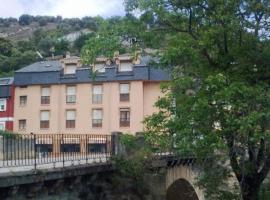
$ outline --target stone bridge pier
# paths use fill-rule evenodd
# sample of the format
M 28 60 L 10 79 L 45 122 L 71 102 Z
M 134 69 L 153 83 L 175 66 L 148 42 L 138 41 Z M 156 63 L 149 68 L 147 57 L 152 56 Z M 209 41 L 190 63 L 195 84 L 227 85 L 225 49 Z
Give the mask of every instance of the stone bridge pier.
M 150 189 L 150 193 L 153 195 L 153 199 L 158 200 L 205 200 L 203 192 L 200 188 L 196 186 L 196 177 L 199 172 L 199 170 L 193 162 L 193 159 L 188 159 L 168 160 L 164 159 L 166 160 L 153 162 L 152 171 L 145 176 L 145 181 Z

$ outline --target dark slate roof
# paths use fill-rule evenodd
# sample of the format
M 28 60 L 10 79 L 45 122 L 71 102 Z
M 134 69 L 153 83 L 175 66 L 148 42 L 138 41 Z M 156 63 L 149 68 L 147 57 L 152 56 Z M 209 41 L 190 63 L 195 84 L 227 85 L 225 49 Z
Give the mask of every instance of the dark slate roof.
M 104 73 L 99 73 L 93 78 L 92 72 L 89 67 L 85 66 L 76 70 L 76 74 L 72 75 L 65 75 L 59 61 L 47 61 L 35 63 L 30 65 L 15 72 L 14 80 L 14 84 L 17 86 L 27 85 L 54 84 L 74 84 L 78 83 L 99 82 L 124 81 L 140 80 L 145 81 L 166 81 L 170 80 L 170 77 L 168 71 L 156 68 L 148 65 L 149 61 L 151 60 L 150 57 L 144 57 L 140 60 L 142 61 L 140 65 L 133 65 L 133 71 L 129 72 L 119 72 L 116 65 L 111 65 L 110 67 L 106 67 Z M 47 65 L 51 65 L 50 67 Z
M 0 98 L 4 98 L 12 96 L 11 95 L 11 86 L 9 85 L 3 85 L 5 86 L 1 85 L 0 88 Z
M 0 78 L 0 98 L 4 98 L 12 96 L 11 95 L 11 88 L 14 80 L 13 77 L 7 77 L 5 78 Z
M 61 65 L 60 61 L 40 61 L 42 62 L 37 62 L 23 68 L 15 72 L 44 72 L 57 71 L 61 70 Z

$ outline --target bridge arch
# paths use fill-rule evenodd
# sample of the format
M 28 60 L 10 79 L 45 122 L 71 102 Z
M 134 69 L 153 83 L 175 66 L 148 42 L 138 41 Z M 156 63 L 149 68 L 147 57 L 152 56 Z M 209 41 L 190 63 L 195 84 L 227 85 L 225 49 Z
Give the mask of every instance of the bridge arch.
M 171 166 L 167 168 L 166 179 L 166 200 L 204 200 L 204 198 L 203 191 L 195 185 L 195 178 L 197 173 L 198 173 L 194 166 L 195 165 L 183 165 L 179 165 Z

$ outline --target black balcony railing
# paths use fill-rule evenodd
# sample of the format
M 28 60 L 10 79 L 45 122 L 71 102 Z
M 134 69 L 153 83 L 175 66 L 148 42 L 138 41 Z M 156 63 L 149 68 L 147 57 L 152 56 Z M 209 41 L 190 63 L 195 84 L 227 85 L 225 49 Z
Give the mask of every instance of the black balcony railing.
M 114 135 L 107 135 L 77 134 L 9 134 L 5 135 L 0 135 L 0 168 L 11 167 L 33 166 L 34 169 L 45 164 L 47 168 L 61 167 L 79 164 L 88 164 L 96 162 L 108 162 L 112 154 L 114 154 L 116 148 L 115 143 Z

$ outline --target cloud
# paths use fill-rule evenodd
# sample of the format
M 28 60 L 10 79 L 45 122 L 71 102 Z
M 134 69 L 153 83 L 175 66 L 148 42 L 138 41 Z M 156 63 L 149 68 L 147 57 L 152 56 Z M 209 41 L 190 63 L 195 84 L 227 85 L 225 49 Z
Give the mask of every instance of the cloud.
M 100 15 L 106 17 L 112 16 L 115 15 L 122 15 L 124 14 L 123 1 L 121 0 L 68 0 L 61 0 L 63 1 L 58 0 L 55 5 L 52 9 L 50 13 L 50 14 L 55 15 L 61 15 L 64 17 L 76 17 L 91 16 L 95 16 Z
M 18 17 L 23 14 L 40 15 L 55 15 L 53 16 L 59 15 L 69 18 L 74 17 L 95 16 L 99 15 L 104 17 L 108 17 L 118 15 L 124 15 L 125 13 L 123 4 L 123 0 L 0 0 L 0 5 L 6 5 L 0 7 L 0 17 Z

